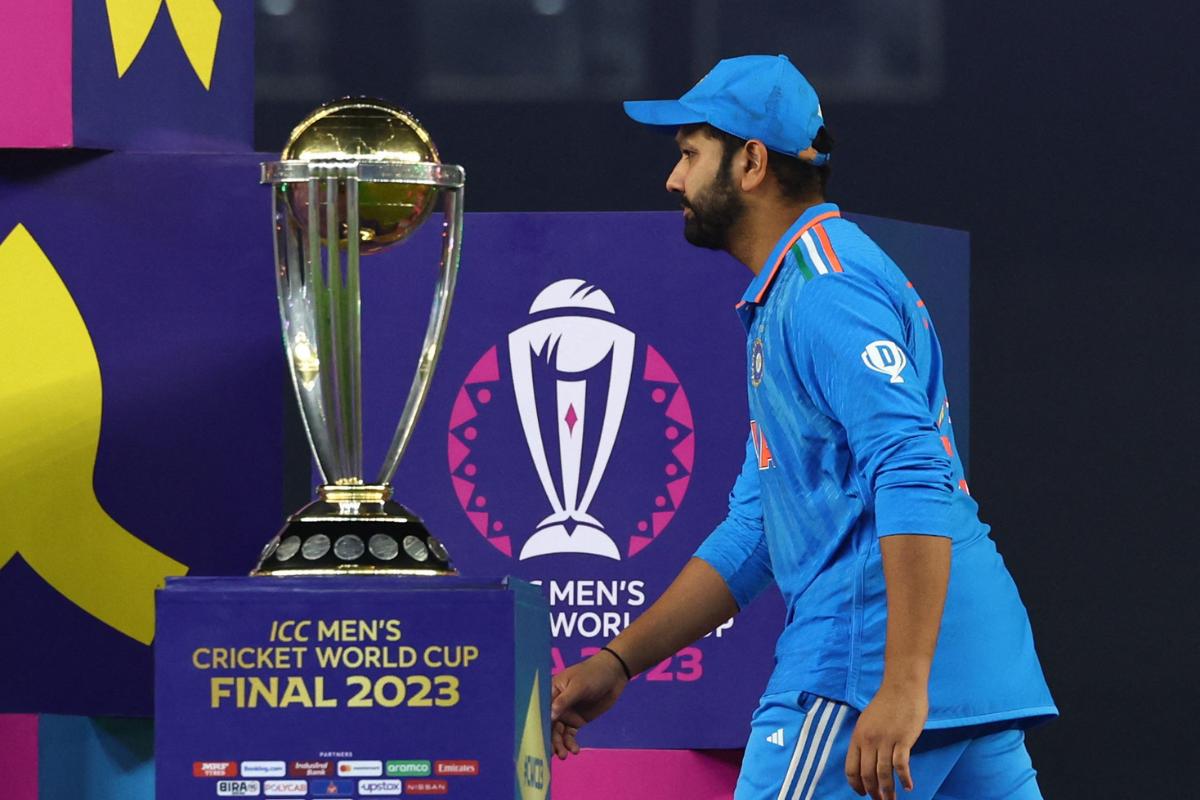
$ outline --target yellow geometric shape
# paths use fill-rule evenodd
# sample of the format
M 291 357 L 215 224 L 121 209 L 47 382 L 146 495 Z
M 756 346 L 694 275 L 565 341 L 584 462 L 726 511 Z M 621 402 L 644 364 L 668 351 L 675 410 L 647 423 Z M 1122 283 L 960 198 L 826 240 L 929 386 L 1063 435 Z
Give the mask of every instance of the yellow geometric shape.
M 517 780 L 520 791 L 521 800 L 546 800 L 549 792 L 550 776 L 550 767 L 546 752 L 540 688 L 540 673 L 535 675 L 517 758 Z
M 210 87 L 222 16 L 214 0 L 106 0 L 118 77 L 123 77 L 142 49 L 165 1 L 176 34 L 194 71 L 207 91 Z
M 18 224 L 0 244 L 0 541 L 0 567 L 17 552 L 50 585 L 83 610 L 121 632 L 147 645 L 154 634 L 154 590 L 163 584 L 165 577 L 186 574 L 187 568 L 129 533 L 107 514 L 94 493 L 93 477 L 101 426 L 102 386 L 98 361 L 86 324 L 52 263 L 23 225 Z

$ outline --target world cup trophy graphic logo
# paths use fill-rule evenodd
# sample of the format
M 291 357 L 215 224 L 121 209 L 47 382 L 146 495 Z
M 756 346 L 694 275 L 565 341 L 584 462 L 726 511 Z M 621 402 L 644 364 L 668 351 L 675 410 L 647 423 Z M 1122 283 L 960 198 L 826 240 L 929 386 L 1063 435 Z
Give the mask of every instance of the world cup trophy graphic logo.
M 685 387 L 662 353 L 637 329 L 636 317 L 619 311 L 611 295 L 586 279 L 559 279 L 532 293 L 533 298 L 496 345 L 489 347 L 470 369 L 452 406 L 447 433 L 447 461 L 453 490 L 471 526 L 504 556 L 523 560 L 552 555 L 575 555 L 620 560 L 638 555 L 664 532 L 678 513 L 692 478 L 696 454 L 695 423 Z
M 584 314 L 547 316 L 509 333 L 508 343 L 514 391 L 529 452 L 553 512 L 540 522 L 521 550 L 520 559 L 555 553 L 584 553 L 620 559 L 619 549 L 600 521 L 588 512 L 609 462 L 622 421 L 632 375 L 636 335 L 611 320 Z M 537 296 L 528 311 L 532 315 L 563 309 L 613 315 L 616 311 L 606 293 L 576 278 L 552 283 Z M 535 392 L 553 392 L 553 403 L 545 403 L 556 410 L 558 483 L 552 475 Z M 597 425 L 600 434 L 589 464 L 585 464 L 585 432 Z M 588 403 L 589 383 L 607 384 L 602 408 Z M 551 381 L 534 382 L 535 367 L 551 375 Z

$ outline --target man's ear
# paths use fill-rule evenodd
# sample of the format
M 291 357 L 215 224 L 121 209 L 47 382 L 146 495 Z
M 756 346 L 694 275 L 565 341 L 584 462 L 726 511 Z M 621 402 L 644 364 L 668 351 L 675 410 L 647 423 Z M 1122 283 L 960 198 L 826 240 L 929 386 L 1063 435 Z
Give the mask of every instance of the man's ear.
M 741 189 L 748 192 L 755 190 L 762 184 L 766 177 L 769 152 L 762 142 L 751 138 L 744 147 L 745 166 L 741 181 Z

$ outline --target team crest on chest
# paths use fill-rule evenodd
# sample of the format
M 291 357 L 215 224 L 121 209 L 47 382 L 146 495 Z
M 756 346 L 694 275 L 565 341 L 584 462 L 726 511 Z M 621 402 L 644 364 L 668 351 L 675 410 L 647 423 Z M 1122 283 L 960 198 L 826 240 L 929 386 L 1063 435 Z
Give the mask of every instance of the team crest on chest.
M 756 388 L 761 384 L 765 367 L 764 346 L 761 338 L 756 338 L 752 346 L 750 361 L 750 376 L 751 384 Z

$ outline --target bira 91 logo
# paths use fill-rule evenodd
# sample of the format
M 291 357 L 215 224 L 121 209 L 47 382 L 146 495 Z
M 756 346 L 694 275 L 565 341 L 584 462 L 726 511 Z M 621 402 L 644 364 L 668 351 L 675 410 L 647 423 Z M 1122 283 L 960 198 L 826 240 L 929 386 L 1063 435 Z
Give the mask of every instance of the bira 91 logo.
M 216 785 L 216 795 L 222 797 L 256 797 L 261 795 L 261 783 L 257 780 L 220 780 Z
M 696 434 L 691 407 L 679 378 L 660 351 L 622 323 L 607 293 L 577 278 L 554 282 L 540 292 L 505 341 L 489 348 L 471 369 L 457 395 L 449 423 L 448 464 L 458 501 L 474 529 L 504 555 L 525 559 L 558 554 L 583 554 L 619 560 L 637 555 L 668 527 L 686 495 L 695 462 Z

